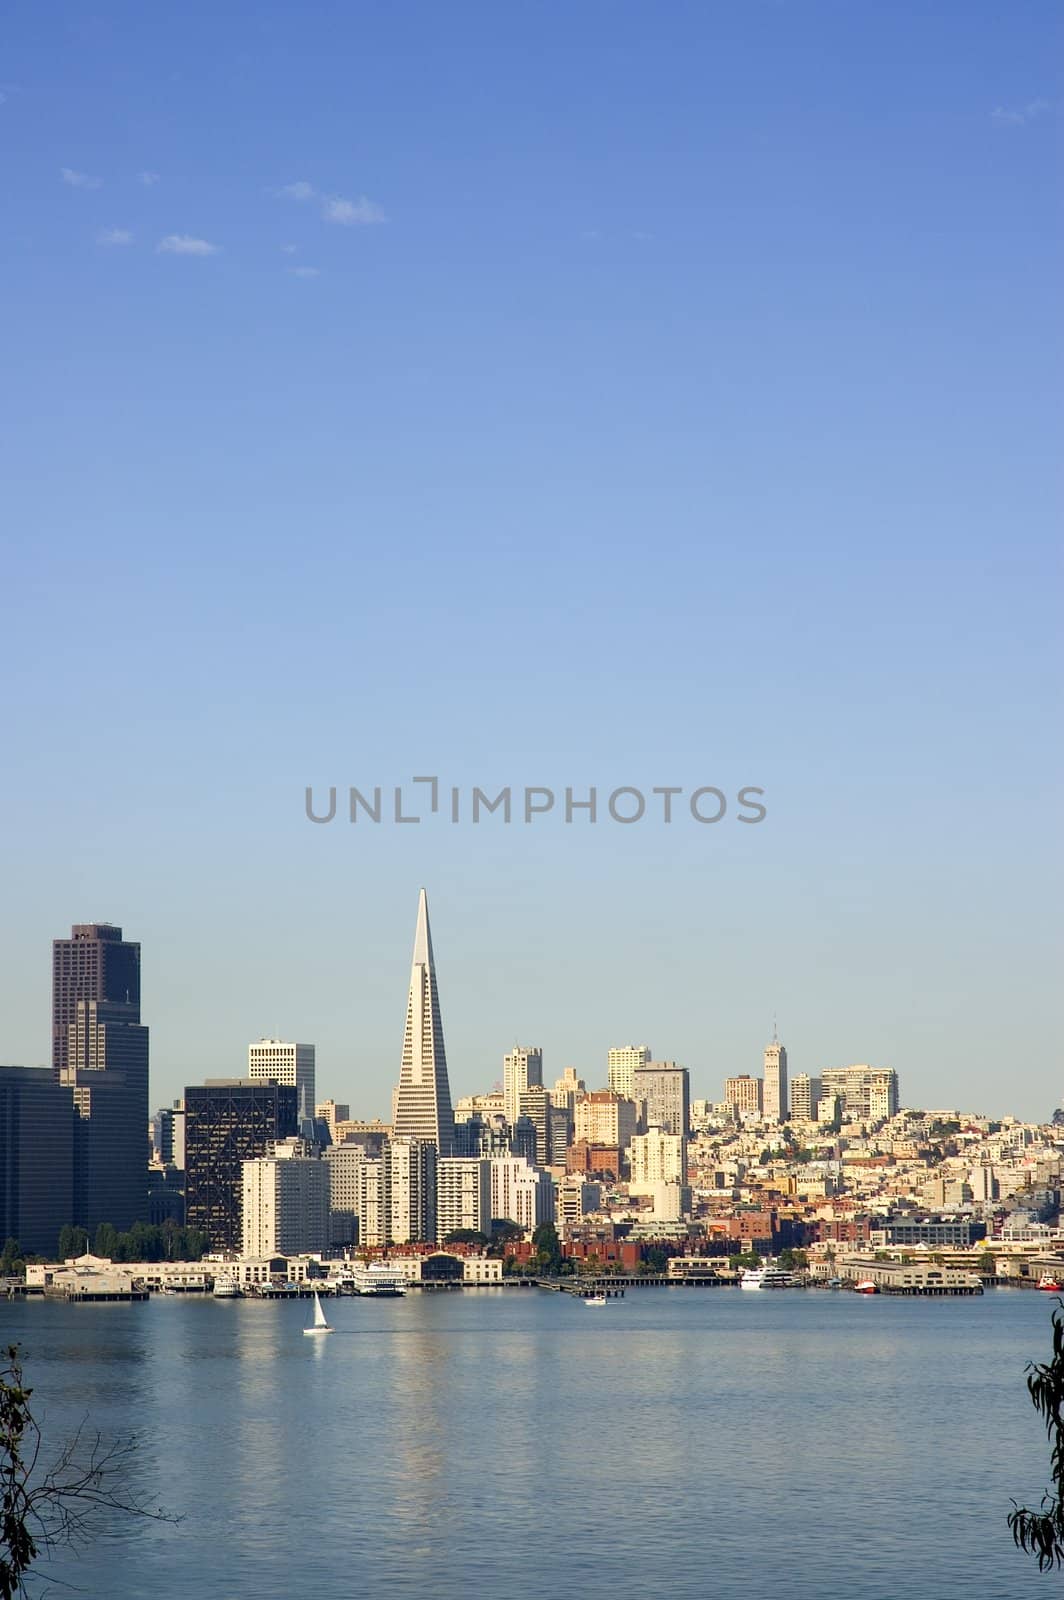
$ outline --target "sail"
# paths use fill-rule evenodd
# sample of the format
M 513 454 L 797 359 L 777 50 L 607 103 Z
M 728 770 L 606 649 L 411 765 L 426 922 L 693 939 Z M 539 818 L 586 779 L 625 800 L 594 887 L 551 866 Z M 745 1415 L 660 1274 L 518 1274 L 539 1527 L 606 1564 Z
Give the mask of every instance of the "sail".
M 314 1298 L 314 1327 L 326 1327 L 328 1326 L 324 1311 L 318 1294 L 315 1291 Z

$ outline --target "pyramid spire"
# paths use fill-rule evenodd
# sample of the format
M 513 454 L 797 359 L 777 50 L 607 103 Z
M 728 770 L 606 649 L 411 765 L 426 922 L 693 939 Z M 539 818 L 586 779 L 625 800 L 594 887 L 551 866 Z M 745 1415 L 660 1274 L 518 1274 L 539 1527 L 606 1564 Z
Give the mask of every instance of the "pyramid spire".
M 454 1143 L 454 1126 L 426 894 L 420 890 L 399 1085 L 395 1100 L 394 1137 L 415 1137 L 433 1141 L 442 1155 L 451 1155 Z

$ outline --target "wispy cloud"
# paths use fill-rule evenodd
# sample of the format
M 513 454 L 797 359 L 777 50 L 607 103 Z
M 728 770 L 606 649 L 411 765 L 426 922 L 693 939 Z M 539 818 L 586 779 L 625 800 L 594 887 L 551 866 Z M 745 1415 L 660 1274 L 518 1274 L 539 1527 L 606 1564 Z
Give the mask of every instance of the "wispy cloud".
M 290 274 L 297 277 L 307 279 L 315 278 L 320 275 L 320 269 L 312 266 L 301 265 L 287 269 Z
M 991 114 L 992 119 L 998 126 L 1021 126 L 1050 113 L 1052 109 L 1051 102 L 1043 98 L 1036 98 L 1020 107 L 1009 108 L 1000 106 L 996 107 Z
M 156 247 L 158 253 L 168 253 L 178 255 L 203 257 L 212 255 L 218 252 L 219 247 L 204 239 L 182 234 L 171 234 L 164 237 Z
M 102 186 L 102 182 L 100 178 L 83 173 L 63 166 L 60 170 L 60 176 L 63 183 L 74 188 L 85 189 L 96 189 Z
M 285 243 L 279 247 L 282 253 L 290 255 L 297 253 L 298 248 L 295 244 L 289 243 Z
M 312 185 L 304 181 L 297 181 L 281 187 L 276 191 L 277 197 L 301 201 L 307 201 L 314 198 L 316 192 Z
M 96 234 L 97 243 L 104 246 L 123 246 L 131 244 L 134 238 L 131 231 L 117 227 L 101 230 Z
M 322 213 L 324 220 L 346 226 L 379 224 L 386 220 L 385 213 L 381 207 L 364 196 L 360 196 L 355 202 L 341 197 L 329 197 L 324 201 Z
M 138 175 L 139 182 L 146 187 L 152 187 L 160 181 L 160 173 L 149 170 L 143 170 Z

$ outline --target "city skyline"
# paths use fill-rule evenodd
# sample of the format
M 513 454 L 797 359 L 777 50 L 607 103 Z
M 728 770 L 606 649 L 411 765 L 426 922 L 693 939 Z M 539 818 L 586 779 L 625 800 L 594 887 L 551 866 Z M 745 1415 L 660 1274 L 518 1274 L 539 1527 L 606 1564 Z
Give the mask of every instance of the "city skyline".
M 1060 963 L 1056 702 L 1059 677 L 1056 366 L 1049 358 L 1063 273 L 1056 195 L 1060 102 L 1046 78 L 1060 35 L 1050 8 L 834 7 L 816 24 L 805 8 L 679 6 L 654 29 L 634 7 L 499 9 L 292 13 L 268 3 L 139 31 L 113 15 L 20 9 L 9 26 L 0 131 L 29 157 L 9 163 L 5 221 L 12 322 L 3 408 L 10 545 L 0 612 L 12 690 L 5 703 L 4 1056 L 44 1063 L 42 952 L 71 917 L 111 916 L 143 940 L 155 1088 L 165 1096 L 190 1070 L 231 1073 L 260 1033 L 315 1041 L 321 1087 L 388 1111 L 397 1020 L 391 978 L 411 890 L 426 882 L 447 928 L 447 1028 L 455 1092 L 482 1082 L 514 1039 L 539 1042 L 550 1068 L 590 1069 L 610 1042 L 648 1039 L 705 1083 L 755 1067 L 778 1014 L 797 1074 L 859 1058 L 890 1062 L 930 1099 L 1042 1114 L 1061 1097 L 1050 1000 Z M 768 816 L 756 826 L 600 819 L 448 822 L 446 792 L 477 785 L 567 788 L 763 787 Z M 441 810 L 414 825 L 306 821 L 305 788 L 399 786 L 437 773 Z M 225 958 L 225 984 L 203 984 L 205 925 Z M 105 713 L 122 724 L 122 755 L 102 732 Z M 350 61 L 373 62 L 351 97 Z

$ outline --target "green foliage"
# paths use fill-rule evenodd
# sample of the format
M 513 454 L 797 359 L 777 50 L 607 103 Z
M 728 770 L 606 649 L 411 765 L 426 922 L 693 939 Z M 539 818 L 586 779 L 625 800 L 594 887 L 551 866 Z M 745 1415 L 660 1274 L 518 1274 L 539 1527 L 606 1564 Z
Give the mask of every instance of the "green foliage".
M 779 1266 L 786 1271 L 792 1271 L 804 1269 L 808 1266 L 808 1258 L 806 1252 L 800 1249 L 786 1248 L 779 1253 Z
M 169 1221 L 160 1225 L 137 1222 L 127 1232 L 119 1232 L 111 1223 L 102 1223 L 96 1228 L 92 1242 L 92 1253 L 118 1262 L 199 1261 L 207 1251 L 209 1242 L 204 1232 Z M 87 1246 L 85 1230 L 69 1226 L 61 1229 L 58 1248 L 59 1257 L 64 1260 L 85 1253 Z
M 443 1241 L 444 1244 L 468 1244 L 482 1246 L 486 1246 L 488 1242 L 486 1235 L 479 1231 L 467 1228 L 458 1228 L 447 1234 Z
M 556 1275 L 561 1269 L 563 1258 L 558 1236 L 554 1223 L 547 1222 L 537 1226 L 533 1233 L 533 1256 L 529 1264 L 529 1270 L 540 1275 Z
M 24 1275 L 25 1263 L 19 1241 L 10 1236 L 5 1242 L 0 1257 L 0 1276 Z
M 755 1269 L 761 1266 L 763 1260 L 756 1251 L 750 1251 L 731 1257 L 731 1264 L 737 1267 Z
M 666 1272 L 670 1253 L 666 1247 L 661 1245 L 649 1245 L 644 1251 L 643 1262 L 648 1272 L 662 1275 Z
M 1052 1316 L 1053 1338 L 1053 1354 L 1051 1362 L 1043 1364 L 1028 1363 L 1027 1386 L 1032 1402 L 1044 1421 L 1051 1448 L 1050 1467 L 1053 1489 L 1045 1491 L 1039 1511 L 1018 1507 L 1013 1501 L 1013 1510 L 1007 1518 L 1016 1546 L 1036 1557 L 1040 1572 L 1064 1565 L 1064 1302 L 1059 1302 Z

